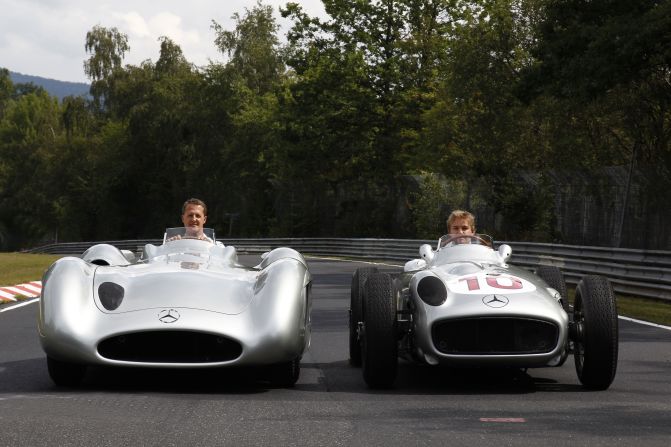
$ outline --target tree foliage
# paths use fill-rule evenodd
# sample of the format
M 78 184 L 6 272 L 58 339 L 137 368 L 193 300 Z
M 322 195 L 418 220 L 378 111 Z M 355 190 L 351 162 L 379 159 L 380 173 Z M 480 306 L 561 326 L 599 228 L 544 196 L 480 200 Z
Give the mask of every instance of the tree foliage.
M 288 3 L 279 11 L 291 24 L 283 37 L 273 9 L 261 2 L 233 16 L 233 30 L 213 21 L 214 44 L 225 60 L 196 68 L 168 35 L 158 39 L 158 60 L 123 65 L 130 48 L 126 34 L 97 24 L 86 34 L 84 71 L 91 81 L 91 99 L 68 97 L 60 103 L 34 84 L 12 84 L 7 70 L 0 70 L 0 243 L 5 249 L 26 246 L 40 241 L 156 237 L 162 227 L 178 224 L 180 204 L 193 195 L 209 203 L 209 221 L 220 234 L 235 236 L 311 236 L 436 237 L 452 207 L 474 210 L 479 228 L 499 238 L 581 243 L 599 225 L 603 243 L 618 240 L 622 229 L 641 227 L 637 216 L 647 216 L 657 236 L 642 241 L 632 236 L 629 244 L 671 246 L 667 209 L 660 203 L 671 178 L 670 0 L 323 0 L 326 17 L 309 17 L 297 3 Z M 633 216 L 621 224 L 624 210 Z

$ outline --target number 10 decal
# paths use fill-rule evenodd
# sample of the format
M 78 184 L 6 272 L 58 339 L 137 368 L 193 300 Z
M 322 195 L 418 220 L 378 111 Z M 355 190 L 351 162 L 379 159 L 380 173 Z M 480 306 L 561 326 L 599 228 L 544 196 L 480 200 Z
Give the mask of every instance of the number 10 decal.
M 521 279 L 512 276 L 502 275 L 498 275 L 496 276 L 486 276 L 486 282 L 488 286 L 498 289 L 513 290 L 521 289 L 524 287 Z M 469 291 L 481 290 L 480 279 L 476 276 L 472 276 L 463 278 L 458 281 L 465 281 Z

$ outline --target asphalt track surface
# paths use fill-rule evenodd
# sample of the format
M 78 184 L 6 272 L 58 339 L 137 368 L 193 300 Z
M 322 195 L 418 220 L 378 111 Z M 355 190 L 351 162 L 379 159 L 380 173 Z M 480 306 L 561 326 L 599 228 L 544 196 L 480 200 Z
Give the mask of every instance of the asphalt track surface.
M 441 369 L 402 363 L 394 390 L 369 390 L 364 384 L 360 370 L 349 366 L 347 313 L 351 275 L 361 263 L 330 260 L 308 259 L 314 280 L 312 347 L 303 359 L 300 379 L 293 389 L 271 388 L 250 378 L 247 372 L 217 372 L 90 368 L 80 389 L 57 388 L 48 377 L 45 358 L 38 341 L 35 324 L 37 307 L 35 303 L 0 312 L 0 446 L 74 446 L 329 445 L 380 446 L 461 445 L 475 446 L 512 445 L 671 446 L 671 331 L 620 320 L 620 355 L 617 375 L 609 391 L 588 392 L 579 385 L 571 357 L 563 367 L 521 371 Z

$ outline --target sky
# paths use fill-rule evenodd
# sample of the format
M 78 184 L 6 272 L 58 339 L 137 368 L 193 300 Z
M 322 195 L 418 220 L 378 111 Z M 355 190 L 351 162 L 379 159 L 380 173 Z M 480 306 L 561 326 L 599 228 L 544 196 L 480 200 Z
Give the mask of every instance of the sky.
M 130 51 L 125 55 L 124 63 L 135 65 L 147 59 L 157 62 L 160 46 L 159 37 L 167 36 L 180 46 L 187 60 L 199 66 L 207 65 L 209 61 L 223 61 L 223 56 L 214 46 L 215 33 L 210 27 L 213 19 L 228 30 L 233 30 L 236 22 L 231 18 L 236 12 L 243 16 L 246 8 L 252 10 L 257 0 L 118 0 L 110 1 L 84 0 L 0 0 L 0 68 L 6 68 L 14 72 L 72 82 L 89 82 L 83 71 L 83 62 L 89 57 L 84 49 L 86 33 L 97 25 L 107 28 L 115 27 L 128 36 Z M 272 6 L 281 27 L 280 39 L 289 26 L 289 22 L 280 17 L 277 7 L 291 1 L 299 3 L 310 16 L 325 17 L 321 0 L 263 0 L 263 4 Z

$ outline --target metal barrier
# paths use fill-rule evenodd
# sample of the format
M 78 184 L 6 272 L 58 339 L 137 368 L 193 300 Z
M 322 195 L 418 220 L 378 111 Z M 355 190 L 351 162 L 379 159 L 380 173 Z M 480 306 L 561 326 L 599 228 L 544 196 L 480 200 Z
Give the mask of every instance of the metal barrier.
M 552 244 L 497 241 L 497 245 L 507 242 L 513 249 L 512 264 L 531 269 L 539 265 L 554 265 L 561 268 L 568 284 L 577 284 L 582 276 L 590 274 L 604 275 L 610 279 L 616 292 L 632 295 L 671 300 L 671 251 L 623 249 L 616 248 L 576 246 Z M 278 247 L 291 247 L 307 255 L 330 256 L 359 259 L 402 262 L 418 257 L 419 246 L 426 243 L 435 247 L 437 240 L 379 239 L 369 238 L 248 238 L 244 239 L 220 239 L 224 244 L 236 246 L 239 253 L 262 253 Z M 146 243 L 161 244 L 161 239 L 143 240 L 119 240 L 94 242 L 61 243 L 42 246 L 26 251 L 34 253 L 80 254 L 95 243 L 106 243 L 138 253 Z

